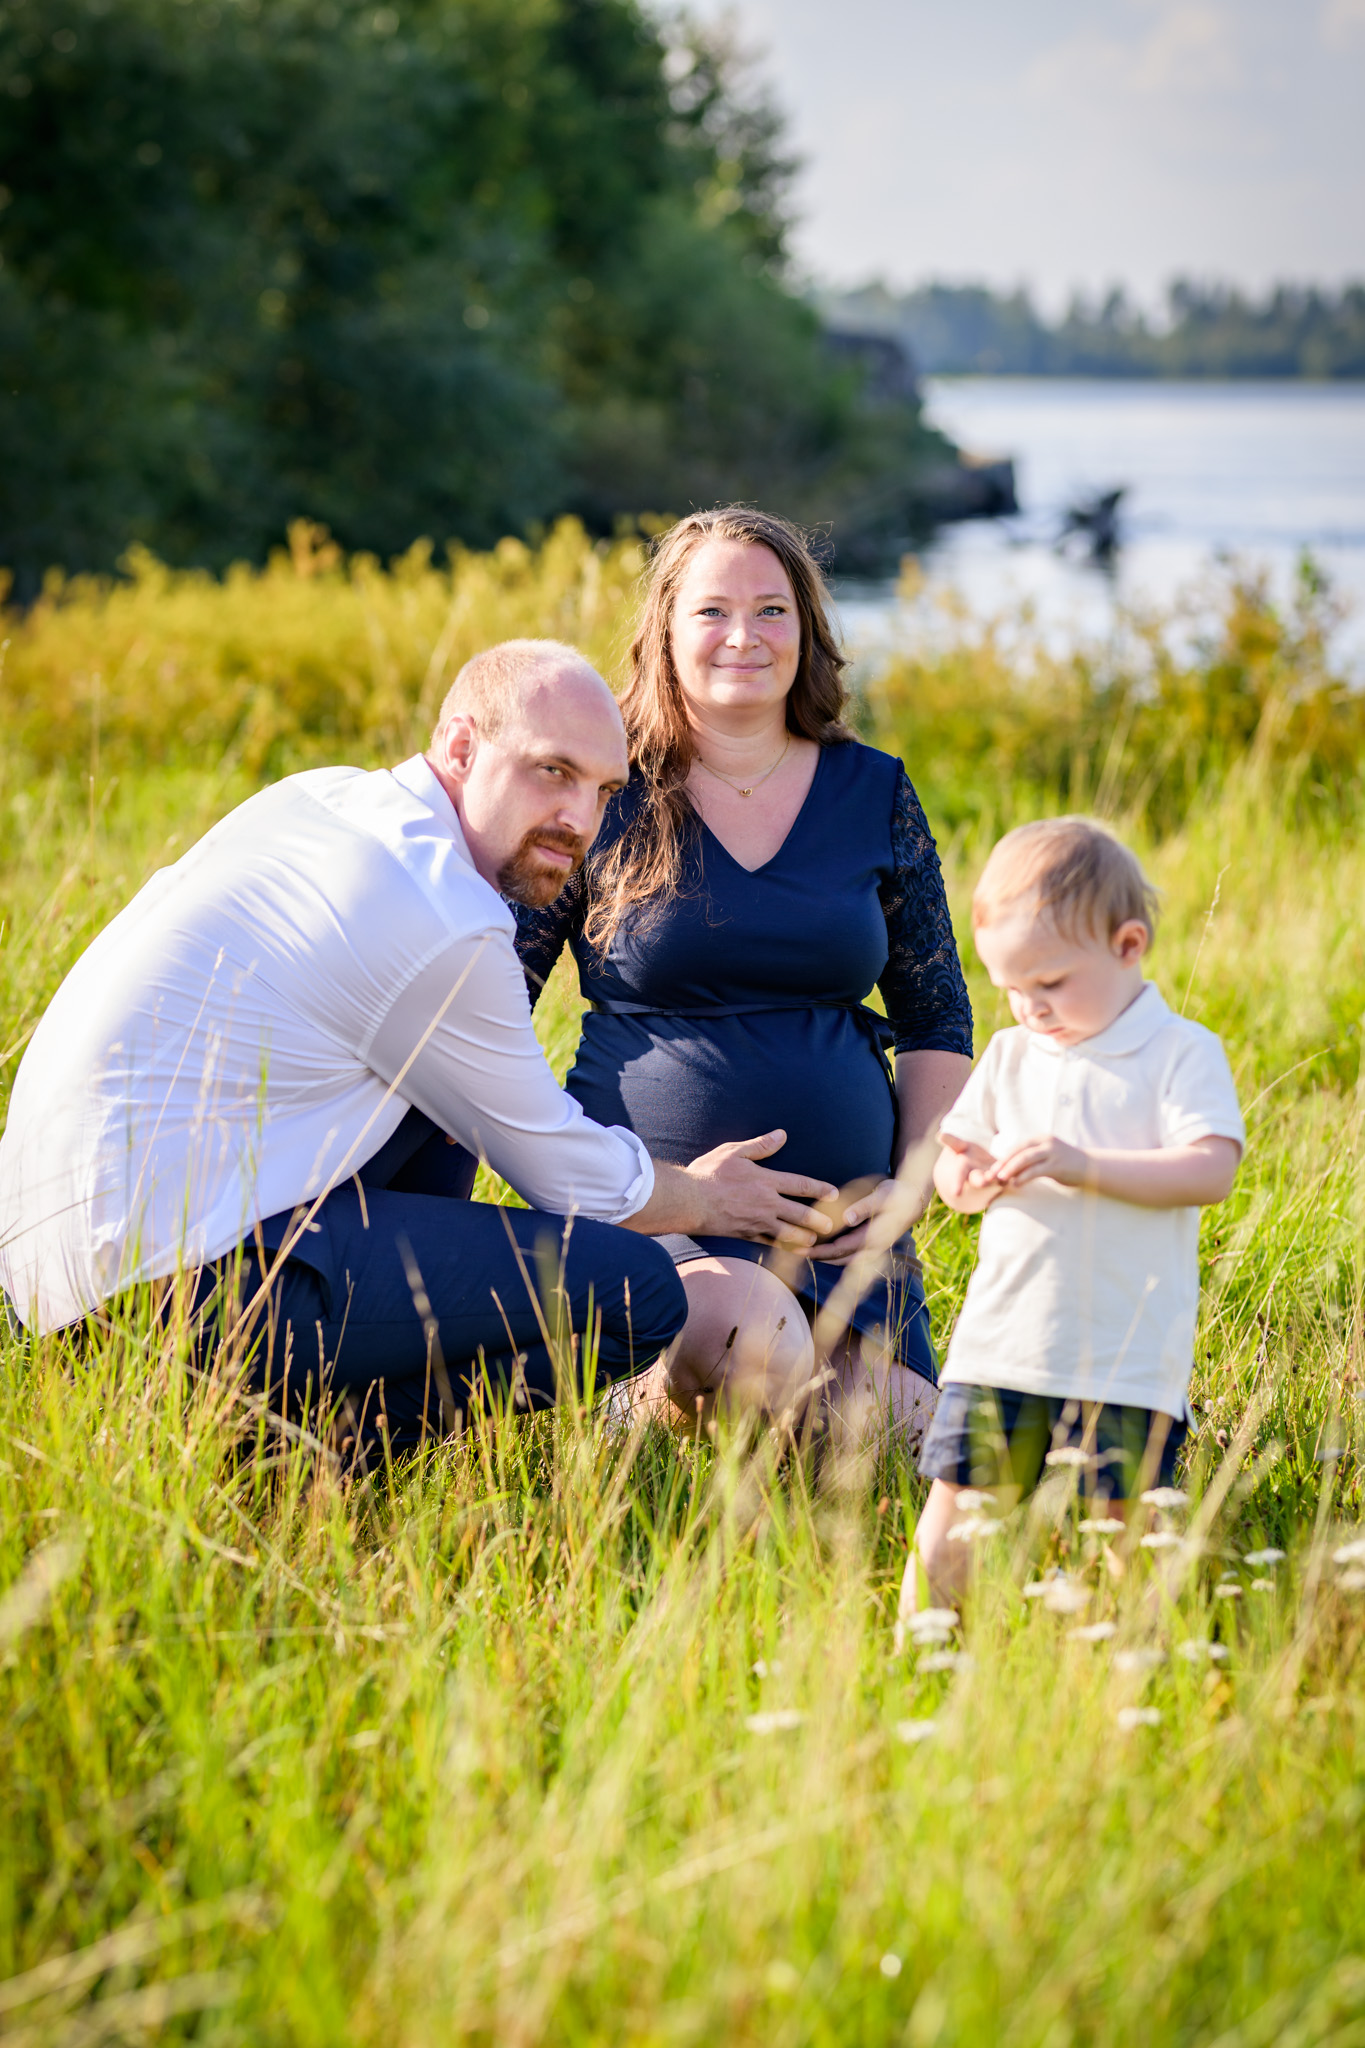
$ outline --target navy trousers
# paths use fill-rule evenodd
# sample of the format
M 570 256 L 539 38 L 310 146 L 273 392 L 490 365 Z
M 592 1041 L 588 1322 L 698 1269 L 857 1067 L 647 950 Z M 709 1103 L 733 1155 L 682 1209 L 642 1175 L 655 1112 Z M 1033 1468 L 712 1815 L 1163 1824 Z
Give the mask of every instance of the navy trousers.
M 204 1271 L 198 1290 L 202 1356 L 212 1351 L 230 1290 L 239 1306 L 252 1303 L 250 1385 L 284 1413 L 299 1413 L 304 1399 L 341 1407 L 351 1434 L 372 1445 L 380 1432 L 399 1450 L 453 1425 L 450 1404 L 462 1407 L 483 1373 L 531 1406 L 549 1405 L 557 1393 L 554 1353 L 581 1377 L 583 1338 L 592 1334 L 599 1382 L 648 1367 L 677 1334 L 686 1318 L 686 1297 L 670 1256 L 650 1238 L 611 1225 L 472 1202 L 475 1161 L 414 1109 L 394 1136 L 357 1176 L 328 1195 L 302 1233 L 289 1213 L 264 1220 L 235 1254 Z

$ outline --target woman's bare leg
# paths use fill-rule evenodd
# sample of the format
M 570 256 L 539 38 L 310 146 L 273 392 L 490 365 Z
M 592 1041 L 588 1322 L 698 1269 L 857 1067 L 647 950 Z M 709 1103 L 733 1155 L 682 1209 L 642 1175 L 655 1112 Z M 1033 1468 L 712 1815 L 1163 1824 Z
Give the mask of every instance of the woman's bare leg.
M 757 1263 L 739 1258 L 711 1257 L 690 1262 L 678 1269 L 689 1301 L 686 1325 L 663 1360 L 655 1384 L 690 1421 L 719 1407 L 764 1414 L 789 1424 L 798 1418 L 814 1392 L 815 1354 L 810 1329 L 800 1302 L 778 1278 Z
M 889 1358 L 884 1347 L 850 1332 L 827 1361 L 832 1375 L 826 1396 L 831 1423 L 838 1438 L 851 1446 L 872 1447 L 889 1438 L 897 1440 L 908 1452 L 918 1452 L 938 1404 L 938 1388 L 919 1374 Z

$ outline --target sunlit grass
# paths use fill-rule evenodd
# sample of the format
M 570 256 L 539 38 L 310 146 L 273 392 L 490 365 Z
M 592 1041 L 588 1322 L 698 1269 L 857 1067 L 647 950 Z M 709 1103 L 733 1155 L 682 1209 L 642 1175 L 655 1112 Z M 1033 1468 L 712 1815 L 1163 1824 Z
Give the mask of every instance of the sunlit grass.
M 1166 899 L 1152 970 L 1170 1000 L 1223 1033 L 1248 1113 L 1250 1148 L 1232 1200 L 1205 1222 L 1206 1290 L 1194 1387 L 1201 1425 L 1180 1480 L 1190 1500 L 1153 1509 L 1157 1548 L 1093 1526 L 1060 1467 L 1032 1506 L 975 1543 L 982 1578 L 967 1610 L 896 1655 L 891 1623 L 920 1486 L 905 1462 L 811 1468 L 762 1439 L 623 1435 L 574 1403 L 534 1422 L 508 1417 L 392 1469 L 347 1477 L 305 1441 L 280 1439 L 219 1380 L 190 1384 L 175 1337 L 128 1318 L 96 1341 L 0 1342 L 0 2030 L 23 2042 L 165 2039 L 298 2043 L 587 2042 L 1210 2043 L 1245 2048 L 1365 2041 L 1365 1711 L 1361 1464 L 1363 849 L 1345 806 L 1292 822 L 1276 775 L 1253 760 L 1224 773 L 1177 830 L 1151 843 L 1145 813 L 1129 821 Z M 100 769 L 91 806 L 84 753 L 44 775 L 11 763 L 0 798 L 6 860 L 0 1050 L 15 1051 L 71 960 L 126 896 L 252 785 L 241 763 Z M 921 1235 L 936 1325 L 946 1335 L 970 1269 L 974 1227 L 936 1208 Z M 540 1013 L 559 1070 L 572 1053 L 578 1005 L 562 977 Z M 961 914 L 983 846 L 969 819 L 950 842 L 950 890 Z M 964 937 L 979 1041 L 1002 1019 Z

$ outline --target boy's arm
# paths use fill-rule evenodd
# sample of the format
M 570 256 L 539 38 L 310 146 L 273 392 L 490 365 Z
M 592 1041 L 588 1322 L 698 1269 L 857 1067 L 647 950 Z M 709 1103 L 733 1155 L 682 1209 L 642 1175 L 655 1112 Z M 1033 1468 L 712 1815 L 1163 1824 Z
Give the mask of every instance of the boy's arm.
M 1183 1145 L 1151 1150 L 1128 1151 L 1081 1148 L 1051 1136 L 1029 1140 L 991 1166 L 989 1175 L 1005 1193 L 1040 1178 L 1049 1178 L 1065 1186 L 1081 1187 L 1116 1200 L 1153 1208 L 1202 1206 L 1220 1203 L 1230 1192 L 1241 1157 L 1242 1146 L 1231 1137 L 1205 1136 Z

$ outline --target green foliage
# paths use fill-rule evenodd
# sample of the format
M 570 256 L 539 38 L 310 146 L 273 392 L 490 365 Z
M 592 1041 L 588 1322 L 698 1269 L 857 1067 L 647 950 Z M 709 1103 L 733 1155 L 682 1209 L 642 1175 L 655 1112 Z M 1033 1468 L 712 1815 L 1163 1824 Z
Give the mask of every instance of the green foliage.
M 289 551 L 277 550 L 260 572 L 238 564 L 221 583 L 203 571 L 173 571 L 143 551 L 133 551 L 119 580 L 49 576 L 44 593 L 25 613 L 9 616 L 0 679 L 0 706 L 11 745 L 39 770 L 91 761 L 113 771 L 210 760 L 255 777 L 350 753 L 407 753 L 424 744 L 446 688 L 470 654 L 498 640 L 525 635 L 568 639 L 611 674 L 619 667 L 643 554 L 638 540 L 592 544 L 576 522 L 566 519 L 534 550 L 510 538 L 485 555 L 456 550 L 443 568 L 420 543 L 384 571 L 369 555 L 346 559 L 322 530 L 300 521 L 291 526 Z
M 722 37 L 665 37 L 638 0 L 247 0 L 8 0 L 0 16 L 0 554 L 29 596 L 44 568 L 107 569 L 132 541 L 177 564 L 261 560 L 295 517 L 324 522 L 346 546 L 394 555 L 420 537 L 483 546 L 570 509 L 607 531 L 618 516 L 752 490 L 801 515 L 853 515 L 868 478 L 898 478 L 929 437 L 911 407 L 882 407 L 871 431 L 856 382 L 826 359 L 813 316 L 781 287 L 784 176 L 775 117 L 745 89 Z
M 1239 763 L 1257 762 L 1273 802 L 1296 814 L 1356 808 L 1365 756 L 1365 698 L 1330 667 L 1329 644 L 1339 610 L 1319 570 L 1305 557 L 1289 609 L 1272 604 L 1263 577 L 1234 575 L 1222 590 L 1219 620 L 1189 647 L 1163 618 L 1132 618 L 1110 652 L 1054 657 L 1041 648 L 1019 650 L 1017 621 L 961 622 L 948 638 L 923 652 L 893 659 L 868 687 L 865 716 L 880 742 L 902 755 L 935 816 L 956 828 L 974 819 L 986 831 L 1042 809 L 1094 810 L 1156 834 L 1178 828 Z

